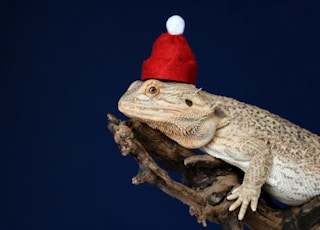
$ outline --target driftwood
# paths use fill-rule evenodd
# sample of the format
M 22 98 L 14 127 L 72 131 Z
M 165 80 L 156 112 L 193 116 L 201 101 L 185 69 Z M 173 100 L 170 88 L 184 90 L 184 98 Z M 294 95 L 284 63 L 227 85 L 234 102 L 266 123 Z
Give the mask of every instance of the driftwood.
M 232 230 L 243 229 L 245 225 L 252 229 L 320 229 L 320 196 L 299 207 L 278 208 L 267 194 L 262 193 L 259 202 L 258 210 L 254 213 L 249 209 L 243 221 L 238 221 L 237 216 L 238 210 L 229 213 L 228 209 L 232 201 L 225 200 L 227 195 L 234 187 L 240 185 L 243 173 L 234 167 L 227 164 L 209 155 L 200 155 L 179 145 L 162 134 L 158 131 L 150 128 L 146 125 L 134 120 L 121 121 L 112 115 L 108 114 L 109 121 L 108 126 L 109 130 L 114 134 L 114 139 L 124 156 L 130 154 L 136 159 L 139 165 L 139 169 L 138 173 L 132 180 L 133 184 L 148 183 L 157 187 L 169 195 L 178 199 L 189 206 L 190 214 L 195 216 L 198 222 L 206 227 L 206 220 L 221 224 L 222 229 L 228 229 Z M 183 184 L 174 181 L 164 169 L 177 172 L 183 178 Z

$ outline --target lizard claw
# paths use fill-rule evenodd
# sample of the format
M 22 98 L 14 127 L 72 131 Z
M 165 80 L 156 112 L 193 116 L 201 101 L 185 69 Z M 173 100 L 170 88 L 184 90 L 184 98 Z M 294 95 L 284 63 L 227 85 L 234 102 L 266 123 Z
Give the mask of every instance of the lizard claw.
M 240 212 L 239 210 L 238 219 L 242 221 L 244 217 L 248 207 L 250 203 L 250 206 L 252 211 L 256 211 L 260 194 L 260 188 L 256 186 L 245 185 L 241 185 L 232 191 L 232 194 L 227 197 L 228 200 L 233 200 L 238 199 L 229 207 L 229 211 L 233 211 L 239 207 L 240 207 Z

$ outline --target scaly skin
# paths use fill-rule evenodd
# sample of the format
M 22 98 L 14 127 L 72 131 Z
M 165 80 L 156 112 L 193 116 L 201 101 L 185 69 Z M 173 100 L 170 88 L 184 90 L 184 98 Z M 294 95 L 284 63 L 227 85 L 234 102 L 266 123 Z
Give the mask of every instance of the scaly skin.
M 237 188 L 227 198 L 231 200 L 236 200 L 230 207 L 230 212 L 240 207 L 238 218 L 242 221 L 249 205 L 254 212 L 257 208 L 261 188 L 283 203 L 294 206 L 302 204 L 308 201 L 313 197 L 320 194 L 320 137 L 280 117 L 260 108 L 240 102 L 230 98 L 214 95 L 197 89 L 194 85 L 174 82 L 164 82 L 152 79 L 144 82 L 140 81 L 133 82 L 126 92 L 121 98 L 118 105 L 120 111 L 129 117 L 145 123 L 151 127 L 159 130 L 172 139 L 176 141 L 181 145 L 188 148 L 199 148 L 207 153 L 239 168 L 245 172 L 243 183 Z

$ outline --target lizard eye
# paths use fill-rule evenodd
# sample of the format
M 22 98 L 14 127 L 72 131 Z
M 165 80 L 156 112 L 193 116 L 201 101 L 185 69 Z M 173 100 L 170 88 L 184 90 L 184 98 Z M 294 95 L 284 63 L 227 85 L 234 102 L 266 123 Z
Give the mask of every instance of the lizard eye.
M 158 93 L 158 91 L 157 87 L 153 86 L 151 86 L 148 91 L 149 91 L 150 94 L 154 94 Z
M 157 96 L 160 92 L 161 86 L 160 82 L 159 82 L 155 80 L 151 80 L 146 82 L 146 86 L 144 87 L 144 91 L 145 95 L 150 96 L 148 97 L 153 97 Z

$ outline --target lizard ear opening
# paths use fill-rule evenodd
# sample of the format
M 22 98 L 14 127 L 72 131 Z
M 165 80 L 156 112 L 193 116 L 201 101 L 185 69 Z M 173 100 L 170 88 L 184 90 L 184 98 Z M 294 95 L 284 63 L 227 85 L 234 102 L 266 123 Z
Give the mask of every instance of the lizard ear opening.
M 187 99 L 185 99 L 185 102 L 187 106 L 191 107 L 193 104 L 193 102 L 191 100 Z

